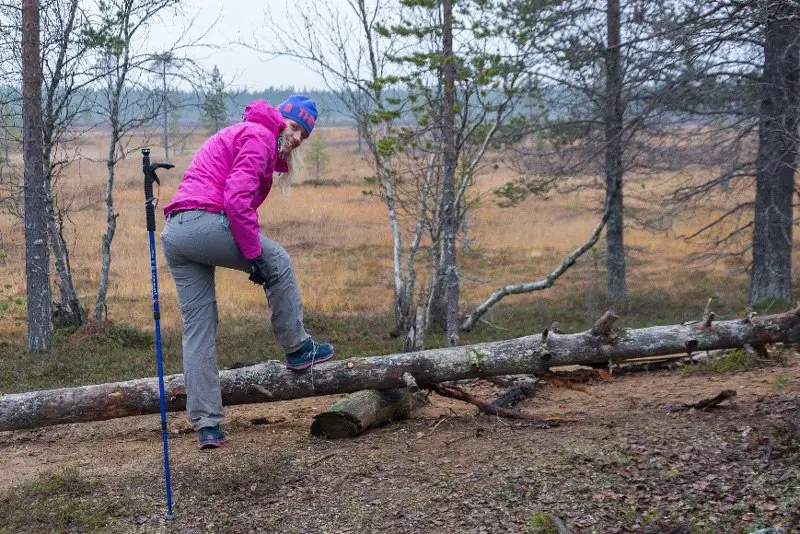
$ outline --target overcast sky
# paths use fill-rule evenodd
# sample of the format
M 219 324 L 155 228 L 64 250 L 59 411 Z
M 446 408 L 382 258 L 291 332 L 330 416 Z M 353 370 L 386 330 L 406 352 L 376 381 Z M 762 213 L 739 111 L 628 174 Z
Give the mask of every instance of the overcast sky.
M 219 50 L 202 50 L 192 54 L 201 65 L 210 69 L 217 64 L 227 83 L 232 81 L 237 88 L 262 89 L 271 86 L 285 86 L 292 85 L 299 88 L 324 88 L 321 77 L 294 60 L 281 58 L 268 60 L 257 53 L 232 43 L 238 40 L 252 41 L 254 33 L 262 35 L 260 45 L 269 46 L 262 37 L 270 34 L 266 25 L 267 10 L 272 10 L 271 16 L 277 20 L 285 20 L 286 0 L 186 0 L 182 4 L 186 19 L 168 17 L 163 26 L 151 29 L 149 48 L 162 49 L 186 27 L 189 20 L 194 19 L 189 38 L 197 38 L 208 31 L 203 41 L 221 47 Z M 339 4 L 343 0 L 318 0 Z

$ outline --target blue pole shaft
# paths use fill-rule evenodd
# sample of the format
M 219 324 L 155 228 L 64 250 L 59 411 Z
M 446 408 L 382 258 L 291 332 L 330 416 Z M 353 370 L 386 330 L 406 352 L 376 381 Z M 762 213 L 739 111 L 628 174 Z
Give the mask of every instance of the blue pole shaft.
M 174 519 L 172 502 L 171 481 L 169 458 L 165 395 L 163 361 L 160 327 L 160 316 L 156 259 L 154 232 L 149 230 L 150 260 L 151 264 L 153 308 L 155 323 L 155 333 L 160 401 L 161 423 L 165 480 L 166 497 L 167 503 L 167 519 Z

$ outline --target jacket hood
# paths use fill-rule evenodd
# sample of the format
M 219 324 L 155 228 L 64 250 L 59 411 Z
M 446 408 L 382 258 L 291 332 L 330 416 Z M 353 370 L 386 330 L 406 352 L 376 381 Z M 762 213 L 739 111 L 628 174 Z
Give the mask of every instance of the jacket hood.
M 285 121 L 279 111 L 261 98 L 245 106 L 243 117 L 244 122 L 254 122 L 264 126 L 277 138 L 280 132 L 286 125 Z

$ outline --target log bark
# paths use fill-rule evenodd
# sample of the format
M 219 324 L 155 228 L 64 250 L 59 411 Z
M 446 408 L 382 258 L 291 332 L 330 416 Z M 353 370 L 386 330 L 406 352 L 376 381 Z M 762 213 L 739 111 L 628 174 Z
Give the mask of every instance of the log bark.
M 407 388 L 393 388 L 386 390 L 364 390 L 354 393 L 335 403 L 326 411 L 315 416 L 311 428 L 312 435 L 330 438 L 354 437 L 362 433 L 369 428 L 394 420 L 406 419 L 416 406 L 415 394 Z
M 593 336 L 590 331 L 572 334 L 558 334 L 550 331 L 544 346 L 541 334 L 497 342 L 363 358 L 357 358 L 327 362 L 313 368 L 313 372 L 295 374 L 279 363 L 271 362 L 220 372 L 223 403 L 229 405 L 285 400 L 314 396 L 348 393 L 368 389 L 385 389 L 407 387 L 406 373 L 410 374 L 420 388 L 447 381 L 515 374 L 545 374 L 551 367 L 588 364 L 708 350 L 763 346 L 772 343 L 800 343 L 800 310 L 780 314 L 727 321 L 716 321 L 708 328 L 701 323 L 618 330 L 603 336 Z M 59 424 L 91 421 L 159 412 L 158 379 L 145 378 L 124 382 L 5 395 L 0 398 L 0 430 L 11 430 Z M 168 411 L 185 409 L 185 393 L 182 374 L 165 377 Z

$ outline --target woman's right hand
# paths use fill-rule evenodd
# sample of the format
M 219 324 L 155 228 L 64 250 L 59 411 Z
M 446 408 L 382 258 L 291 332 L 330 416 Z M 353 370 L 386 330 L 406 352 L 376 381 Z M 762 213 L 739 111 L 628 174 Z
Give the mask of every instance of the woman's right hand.
M 250 260 L 250 274 L 249 278 L 252 282 L 266 287 L 269 277 L 269 272 L 267 264 L 262 255 Z

